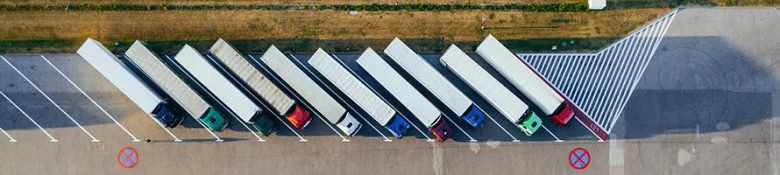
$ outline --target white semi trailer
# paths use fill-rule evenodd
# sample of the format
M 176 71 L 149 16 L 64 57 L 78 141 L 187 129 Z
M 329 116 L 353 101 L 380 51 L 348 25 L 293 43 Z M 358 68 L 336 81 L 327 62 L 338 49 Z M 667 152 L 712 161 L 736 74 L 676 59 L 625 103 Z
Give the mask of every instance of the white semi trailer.
M 282 52 L 272 45 L 260 59 L 274 72 L 306 101 L 313 106 L 314 110 L 318 112 L 328 120 L 332 124 L 336 125 L 341 131 L 350 136 L 354 136 L 362 126 L 359 121 L 320 87 L 288 58 Z
M 254 124 L 256 119 L 262 118 L 263 110 L 259 107 L 244 94 L 224 76 L 200 53 L 189 45 L 185 45 L 178 54 L 173 58 L 182 65 L 182 67 L 199 82 L 204 86 L 206 90 L 212 93 L 217 99 L 225 104 L 228 111 L 239 117 L 241 121 L 251 124 Z
M 443 103 L 452 111 L 459 116 L 460 119 L 475 128 L 481 124 L 485 116 L 483 112 L 464 94 L 459 90 L 432 66 L 399 39 L 395 38 L 386 48 L 384 51 L 391 59 L 420 83 Z
M 477 48 L 477 53 L 483 58 L 515 87 L 518 89 L 544 112 L 548 116 L 552 117 L 553 121 L 559 125 L 564 126 L 572 118 L 574 114 L 568 104 L 561 95 L 534 70 L 524 61 L 505 47 L 492 35 L 488 35 L 484 40 Z
M 541 120 L 537 117 L 529 113 L 528 106 L 518 97 L 501 84 L 497 79 L 492 76 L 465 53 L 456 46 L 452 44 L 440 58 L 440 62 L 460 78 L 509 120 L 519 128 L 524 133 L 529 136 L 533 133 L 531 129 L 538 129 L 541 125 Z
M 89 37 L 76 52 L 115 86 L 143 111 L 157 120 L 166 127 L 172 128 L 178 126 L 183 120 L 182 115 L 174 115 L 168 103 L 158 94 L 148 86 L 136 75 L 127 67 L 112 53 L 99 42 Z
M 452 130 L 450 126 L 446 121 L 442 119 L 442 115 L 440 111 L 387 63 L 372 49 L 368 48 L 357 60 L 357 63 L 365 70 L 393 96 L 402 104 L 420 121 L 434 134 L 438 141 L 442 142 L 449 138 L 452 134 Z
M 333 84 L 350 99 L 367 113 L 371 117 L 379 123 L 387 128 L 397 139 L 401 139 L 403 135 L 409 128 L 409 124 L 394 110 L 385 102 L 370 90 L 367 86 L 362 83 L 346 69 L 339 64 L 336 60 L 320 49 L 307 61 L 310 65 Z
M 282 91 L 269 79 L 258 71 L 258 69 L 251 64 L 246 57 L 245 57 L 227 42 L 221 38 L 210 48 L 209 52 L 213 55 L 233 73 L 242 80 L 257 94 L 267 101 L 270 105 L 280 116 L 284 116 L 295 127 L 302 130 L 311 119 L 308 113 L 292 99 Z M 267 136 L 275 126 L 261 126 L 255 125 L 253 126 Z M 269 115 L 263 115 L 259 120 L 271 122 Z
M 174 100 L 190 115 L 205 123 L 209 120 L 213 118 L 217 121 L 224 121 L 224 117 L 210 105 L 189 86 L 169 67 L 154 53 L 149 50 L 141 41 L 136 41 L 125 53 L 125 56 L 139 69 Z M 217 123 L 215 128 L 209 128 L 212 130 L 220 130 L 223 124 Z

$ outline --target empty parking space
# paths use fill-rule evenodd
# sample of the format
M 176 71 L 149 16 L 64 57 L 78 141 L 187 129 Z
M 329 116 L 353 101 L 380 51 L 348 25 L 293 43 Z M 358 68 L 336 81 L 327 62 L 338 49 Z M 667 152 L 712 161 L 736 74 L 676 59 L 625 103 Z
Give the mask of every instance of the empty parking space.
M 94 106 L 86 100 L 82 98 L 78 98 L 79 93 L 72 89 L 65 88 L 60 86 L 66 82 L 56 81 L 62 79 L 50 78 L 60 76 L 48 67 L 43 66 L 44 64 L 38 63 L 42 59 L 32 56 L 21 56 L 9 58 L 0 56 L 6 65 L 28 85 L 32 87 L 32 92 L 36 92 L 42 96 L 45 100 L 39 102 L 46 103 L 59 112 L 47 114 L 49 115 L 55 115 L 59 117 L 64 117 L 83 132 L 92 142 L 100 141 L 90 132 L 84 126 L 89 128 L 100 127 L 97 126 L 110 121 L 99 118 L 91 110 Z

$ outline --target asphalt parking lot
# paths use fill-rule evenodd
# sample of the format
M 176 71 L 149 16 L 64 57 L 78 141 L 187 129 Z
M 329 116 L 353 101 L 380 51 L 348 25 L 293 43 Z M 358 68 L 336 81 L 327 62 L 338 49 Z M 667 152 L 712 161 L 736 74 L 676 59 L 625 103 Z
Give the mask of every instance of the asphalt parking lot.
M 0 89 L 11 101 L 0 97 L 0 125 L 15 142 L 1 141 L 0 168 L 10 174 L 50 174 L 57 173 L 78 174 L 171 174 L 176 173 L 209 174 L 221 173 L 234 174 L 366 174 L 370 173 L 393 174 L 607 174 L 780 174 L 780 147 L 773 146 L 780 138 L 774 131 L 780 128 L 780 107 L 777 103 L 780 98 L 780 32 L 780 11 L 773 8 L 694 8 L 680 10 L 616 124 L 608 142 L 600 142 L 581 124 L 573 119 L 567 128 L 556 128 L 548 118 L 545 125 L 550 131 L 540 130 L 532 137 L 525 136 L 450 72 L 437 64 L 438 53 L 421 53 L 424 58 L 491 115 L 495 122 L 487 118 L 479 128 L 473 129 L 451 116 L 466 132 L 457 131 L 451 140 L 443 143 L 426 143 L 426 131 L 409 130 L 403 139 L 386 142 L 382 135 L 389 136 L 388 132 L 371 119 L 360 121 L 378 128 L 364 126 L 358 135 L 345 142 L 322 121 L 315 119 L 303 132 L 282 127 L 261 143 L 233 118 L 227 131 L 214 133 L 225 142 L 215 142 L 215 137 L 189 117 L 182 126 L 167 131 L 139 110 L 101 75 L 77 55 L 2 55 L 4 61 L 0 62 Z M 585 170 L 576 171 L 569 166 L 568 155 L 576 146 L 590 150 L 592 164 Z M 117 152 L 128 145 L 137 149 L 140 157 L 139 165 L 132 169 L 121 169 L 117 163 Z M 359 53 L 338 53 L 338 57 L 373 87 L 380 87 L 354 62 Z M 295 53 L 294 57 L 305 63 L 310 55 Z M 153 139 L 153 143 L 133 142 L 135 136 L 138 140 Z M 485 67 L 479 56 L 472 54 L 472 58 Z M 418 120 L 409 118 L 413 125 L 423 127 Z M 177 144 L 171 134 L 184 141 Z M 379 88 L 380 95 L 387 98 L 386 92 Z M 395 100 L 387 99 L 394 106 L 399 106 Z M 84 93 L 73 86 L 68 79 L 78 86 Z M 554 135 L 564 142 L 555 142 Z M 433 102 L 441 109 L 442 103 Z

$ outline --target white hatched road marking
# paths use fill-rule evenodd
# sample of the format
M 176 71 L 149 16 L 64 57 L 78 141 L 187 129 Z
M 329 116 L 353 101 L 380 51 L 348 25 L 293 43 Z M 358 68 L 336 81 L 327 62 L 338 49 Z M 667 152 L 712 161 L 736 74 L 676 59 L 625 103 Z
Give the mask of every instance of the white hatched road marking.
M 358 113 L 357 110 L 347 103 L 348 102 L 341 97 L 335 94 L 337 93 L 329 87 L 325 85 L 325 82 L 318 77 L 316 76 L 310 76 L 313 77 L 318 81 L 327 89 L 332 93 L 349 108 L 358 116 L 370 126 L 385 139 L 384 142 L 391 142 L 393 141 L 389 139 L 381 132 L 374 126 L 369 122 L 367 121 L 363 115 Z M 292 59 L 294 60 L 308 72 L 313 75 L 314 75 L 314 73 L 292 54 L 289 55 L 294 58 Z
M 89 100 L 96 106 L 106 115 L 114 122 L 124 131 L 131 137 L 133 142 L 140 142 L 140 140 L 138 139 L 132 134 L 122 125 L 110 114 L 101 106 L 88 95 L 78 86 L 69 78 L 55 66 L 45 57 L 42 55 L 39 56 L 50 65 L 56 71 L 80 92 Z
M 602 50 L 594 54 L 577 54 L 541 53 L 531 54 L 517 54 L 534 68 L 548 80 L 568 98 L 574 106 L 578 106 L 586 116 L 593 120 L 600 129 L 610 133 L 655 52 L 679 9 L 676 9 L 646 25 L 642 28 Z M 562 68 L 573 67 L 573 69 L 555 69 Z M 577 118 L 580 123 L 586 124 Z
M 55 105 L 55 107 L 65 115 L 73 122 L 84 132 L 90 137 L 92 142 L 100 142 L 92 135 L 74 119 L 62 108 L 57 104 L 47 95 L 36 85 L 23 74 L 11 63 L 4 57 L 0 56 L 6 63 L 20 75 L 29 83 L 50 102 Z

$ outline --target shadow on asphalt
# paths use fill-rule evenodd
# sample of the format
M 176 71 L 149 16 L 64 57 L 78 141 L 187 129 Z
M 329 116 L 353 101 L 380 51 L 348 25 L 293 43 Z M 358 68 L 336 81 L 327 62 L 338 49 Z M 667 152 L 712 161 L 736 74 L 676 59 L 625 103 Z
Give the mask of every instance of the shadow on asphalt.
M 717 132 L 724 128 L 713 127 L 725 122 L 732 129 L 757 124 L 772 117 L 772 91 L 743 91 L 747 87 L 756 85 L 780 87 L 763 64 L 754 61 L 760 59 L 744 54 L 721 37 L 665 37 L 639 84 L 661 84 L 658 90 L 637 89 L 627 104 L 620 120 L 625 120 L 624 127 L 631 130 L 624 139 L 635 139 L 670 133 L 695 133 L 696 125 L 709 126 L 698 129 L 700 133 Z M 553 137 L 541 129 L 532 137 L 525 136 L 490 105 L 463 82 L 438 62 L 439 53 L 420 53 L 424 58 L 493 118 L 498 124 L 489 119 L 484 120 L 483 124 L 477 128 L 471 128 L 460 121 L 438 100 L 431 101 L 474 138 L 480 141 L 512 141 L 510 135 L 522 141 L 553 141 Z M 0 61 L 0 89 L 45 128 L 76 127 L 39 93 L 30 91 L 32 87 L 5 63 Z M 339 58 L 385 98 L 429 137 L 434 137 L 406 109 L 360 67 L 354 62 L 360 53 L 342 53 Z M 0 98 L 1 119 L 5 130 L 38 130 L 7 99 Z M 576 120 L 572 120 L 566 128 L 556 128 L 548 118 L 543 118 L 545 126 L 561 140 L 595 140 L 594 136 Z M 360 109 L 352 111 L 364 116 L 367 120 L 357 117 L 364 125 L 357 135 L 364 137 L 380 137 L 384 135 L 391 139 L 392 135 Z M 86 108 L 74 112 L 74 116 L 83 126 L 113 123 L 103 117 L 102 112 Z M 336 132 L 318 117 L 304 130 L 294 130 L 302 136 L 337 136 Z M 23 68 L 23 72 L 35 82 L 35 77 L 45 73 L 35 73 L 38 62 L 25 63 L 24 59 L 35 59 L 25 55 L 4 55 L 14 64 Z M 64 100 L 71 104 L 82 105 L 92 105 L 89 101 L 82 99 L 79 93 L 67 94 L 47 93 L 60 103 Z M 274 118 L 279 126 L 275 135 L 293 137 L 298 136 L 281 123 L 286 121 Z M 229 116 L 231 124 L 227 129 L 236 132 L 249 132 L 234 118 Z M 426 137 L 416 129 L 410 127 L 404 139 L 425 139 Z M 181 128 L 203 128 L 191 117 L 187 116 Z M 450 141 L 467 142 L 471 139 L 457 129 Z M 493 75 L 499 75 L 480 58 L 473 58 Z M 295 54 L 305 64 L 310 54 Z M 197 139 L 184 142 L 213 142 L 213 139 Z M 417 89 L 421 89 L 418 83 L 403 73 Z M 73 111 L 74 105 L 63 105 L 65 111 Z M 516 90 L 511 90 L 525 101 L 530 102 Z M 502 78 L 498 78 L 506 87 L 512 87 Z M 381 131 L 381 135 L 368 125 L 369 123 Z M 245 140 L 226 138 L 225 142 Z M 150 84 L 157 92 L 162 92 L 160 88 Z M 348 100 L 340 103 L 356 106 Z M 123 115 L 113 114 L 119 121 Z M 345 97 L 340 91 L 333 94 Z M 321 85 L 333 87 L 327 82 Z M 145 76 L 141 76 L 145 81 L 150 82 Z M 202 94 L 205 89 L 196 89 Z M 586 93 L 600 93 L 594 90 Z M 213 103 L 215 99 L 205 98 Z M 268 77 L 268 72 L 260 71 Z M 195 82 L 186 78 L 190 84 Z M 770 83 L 756 84 L 761 81 Z M 254 55 L 257 60 L 261 55 Z M 174 102 L 177 109 L 182 109 Z M 667 91 L 664 86 L 670 87 Z M 139 71 L 131 66 L 134 71 Z

